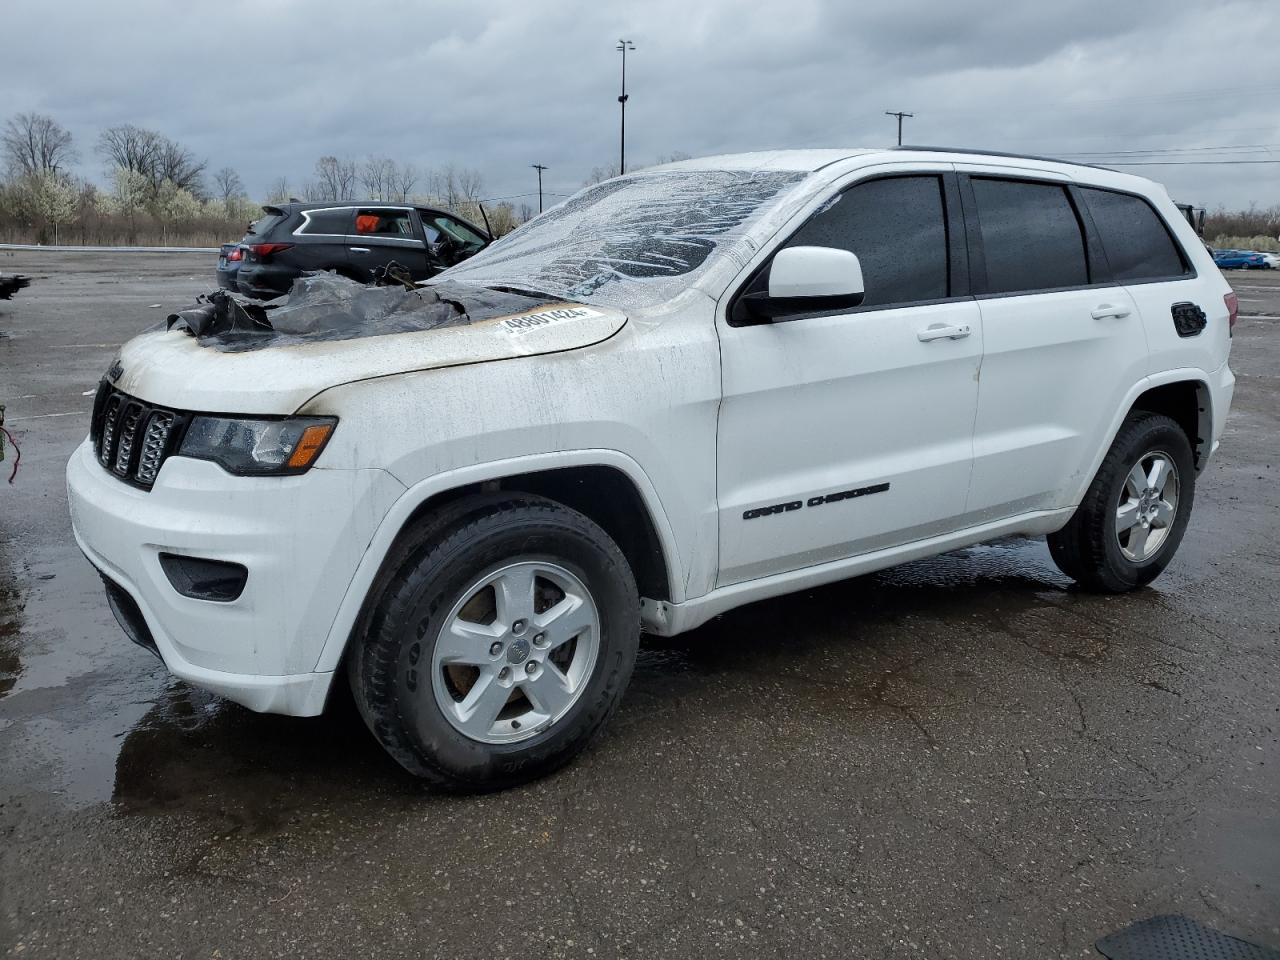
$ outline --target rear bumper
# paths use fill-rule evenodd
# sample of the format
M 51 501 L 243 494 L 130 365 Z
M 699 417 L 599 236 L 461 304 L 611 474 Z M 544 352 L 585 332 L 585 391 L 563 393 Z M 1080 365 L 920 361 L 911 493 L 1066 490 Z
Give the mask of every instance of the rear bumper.
M 1216 452 L 1224 433 L 1227 419 L 1234 394 L 1235 377 L 1226 361 L 1208 377 L 1212 408 L 1212 439 L 1208 455 L 1200 464 L 1201 471 Z
M 281 265 L 265 264 L 242 264 L 237 273 L 235 280 L 236 289 L 241 293 L 252 297 L 269 298 L 283 295 L 288 292 L 294 281 L 301 274 L 297 269 Z
M 127 610 L 116 613 L 128 633 L 146 647 L 148 638 L 172 674 L 258 711 L 307 716 L 321 712 L 334 672 L 314 669 L 353 575 L 378 524 L 405 487 L 384 471 L 315 469 L 297 478 L 235 478 L 214 464 L 175 456 L 166 461 L 152 490 L 143 491 L 120 482 L 97 464 L 87 440 L 73 455 L 66 470 L 74 536 L 90 562 L 136 606 L 135 623 Z M 159 560 L 161 551 L 243 564 L 250 571 L 244 590 L 233 602 L 216 602 L 185 597 L 172 586 Z M 128 608 L 118 595 L 113 607 Z

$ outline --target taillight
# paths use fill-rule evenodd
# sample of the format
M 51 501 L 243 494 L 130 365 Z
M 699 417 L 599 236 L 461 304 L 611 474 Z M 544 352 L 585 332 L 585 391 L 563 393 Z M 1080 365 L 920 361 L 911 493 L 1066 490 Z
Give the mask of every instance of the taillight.
M 1238 295 L 1234 292 L 1229 292 L 1224 295 L 1224 302 L 1228 312 L 1229 335 L 1233 336 L 1233 331 L 1238 318 L 1239 306 Z
M 227 254 L 227 261 L 240 261 L 242 258 L 242 253 L 241 249 L 237 247 Z
M 261 260 L 269 259 L 273 254 L 292 248 L 293 244 L 283 243 L 263 243 L 257 244 L 249 245 L 249 249 Z

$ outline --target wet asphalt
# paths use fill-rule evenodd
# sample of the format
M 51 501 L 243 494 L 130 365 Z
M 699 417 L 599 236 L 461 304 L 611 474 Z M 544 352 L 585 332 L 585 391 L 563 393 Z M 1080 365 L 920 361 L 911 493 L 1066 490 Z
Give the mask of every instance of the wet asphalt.
M 891 957 L 1094 957 L 1093 940 L 1140 918 L 1178 912 L 1259 944 L 1280 947 L 1280 273 L 1233 273 L 1244 314 L 1235 337 L 1236 400 L 1221 451 L 1199 482 L 1191 525 L 1176 561 L 1153 587 L 1121 598 L 1080 594 L 1053 568 L 1043 541 L 1006 540 L 736 611 L 676 640 L 646 640 L 629 694 L 606 734 L 579 762 L 548 780 L 495 796 L 451 797 L 428 792 L 383 755 L 344 697 L 321 719 L 261 716 L 170 679 L 157 659 L 126 642 L 69 530 L 62 468 L 86 430 L 93 388 L 120 343 L 213 284 L 208 255 L 0 253 L 0 271 L 35 274 L 33 287 L 0 304 L 0 402 L 23 450 L 15 484 L 0 483 L 0 952 L 21 957 Z

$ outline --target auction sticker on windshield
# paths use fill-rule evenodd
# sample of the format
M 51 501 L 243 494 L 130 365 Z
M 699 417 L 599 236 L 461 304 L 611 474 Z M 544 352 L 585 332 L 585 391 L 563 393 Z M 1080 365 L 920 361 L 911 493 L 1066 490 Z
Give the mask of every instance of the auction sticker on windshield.
M 503 326 L 514 332 L 522 332 L 566 321 L 594 317 L 603 316 L 602 312 L 586 307 L 575 306 L 543 311 L 504 318 L 501 322 Z

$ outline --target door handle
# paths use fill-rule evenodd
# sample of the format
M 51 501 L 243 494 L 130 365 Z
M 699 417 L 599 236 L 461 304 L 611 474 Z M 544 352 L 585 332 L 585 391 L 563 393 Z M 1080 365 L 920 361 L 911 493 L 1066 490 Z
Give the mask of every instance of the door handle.
M 370 248 L 353 246 L 349 248 L 350 252 L 359 253 L 370 253 Z
M 935 324 L 917 332 L 919 342 L 928 342 L 941 339 L 959 340 L 969 336 L 972 328 L 968 325 L 955 325 Z
M 1110 304 L 1101 304 L 1091 312 L 1092 318 L 1096 320 L 1111 319 L 1123 319 L 1131 314 L 1129 308 L 1122 306 L 1114 306 Z

